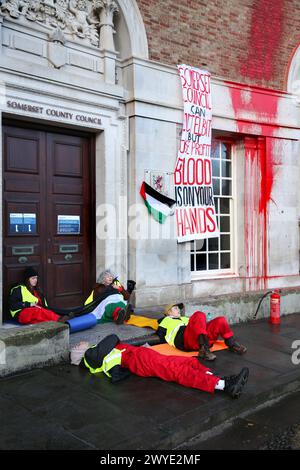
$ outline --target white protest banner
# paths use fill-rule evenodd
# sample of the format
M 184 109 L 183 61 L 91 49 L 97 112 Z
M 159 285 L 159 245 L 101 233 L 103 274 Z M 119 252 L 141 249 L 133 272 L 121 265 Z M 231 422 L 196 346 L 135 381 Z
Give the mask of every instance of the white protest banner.
M 215 237 L 219 235 L 214 203 L 212 181 L 212 171 L 210 155 L 211 149 L 212 114 L 211 97 L 211 76 L 209 72 L 182 64 L 177 66 L 180 74 L 183 94 L 184 110 L 183 127 L 174 176 L 176 207 L 175 216 L 176 214 L 177 238 L 178 242 Z

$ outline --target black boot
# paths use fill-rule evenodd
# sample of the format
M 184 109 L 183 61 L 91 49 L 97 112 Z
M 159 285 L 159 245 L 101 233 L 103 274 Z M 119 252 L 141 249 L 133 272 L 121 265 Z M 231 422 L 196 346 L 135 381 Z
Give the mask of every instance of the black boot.
M 76 314 L 72 312 L 66 315 L 63 315 L 59 317 L 58 322 L 65 323 L 74 318 L 75 318 Z
M 209 361 L 212 361 L 216 359 L 216 355 L 215 355 L 210 351 L 208 339 L 206 335 L 204 334 L 200 334 L 198 340 L 199 346 L 200 346 L 198 354 L 198 358 L 201 359 Z
M 118 311 L 117 316 L 115 320 L 115 323 L 118 325 L 123 324 L 125 319 L 126 313 L 124 308 L 122 308 Z
M 236 353 L 240 355 L 244 354 L 247 350 L 247 348 L 236 341 L 234 337 L 233 336 L 225 340 L 225 343 L 228 347 L 229 351 Z
M 61 323 L 65 323 L 69 320 L 70 320 L 69 316 L 67 315 L 62 315 L 61 317 L 60 315 L 57 321 Z
M 130 318 L 132 313 L 133 315 L 134 311 L 132 304 L 128 303 L 126 306 L 125 311 L 126 315 L 125 313 L 125 320 L 123 321 L 128 321 Z
M 115 323 L 119 325 L 124 323 L 124 322 L 128 321 L 131 315 L 132 308 L 131 304 L 128 303 L 125 308 L 121 308 L 118 312 L 117 317 L 115 320 Z
M 240 395 L 244 387 L 247 382 L 249 374 L 249 369 L 246 367 L 241 370 L 239 374 L 231 376 L 224 377 L 223 380 L 225 381 L 225 385 L 224 392 L 228 393 L 232 398 L 239 398 Z

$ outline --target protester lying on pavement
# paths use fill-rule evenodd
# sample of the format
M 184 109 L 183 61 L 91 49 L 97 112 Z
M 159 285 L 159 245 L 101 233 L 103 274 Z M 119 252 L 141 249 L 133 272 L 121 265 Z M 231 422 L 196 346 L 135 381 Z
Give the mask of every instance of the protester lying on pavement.
M 220 377 L 213 374 L 210 369 L 200 363 L 198 357 L 167 356 L 159 353 L 146 346 L 133 346 L 125 343 L 121 343 L 117 335 L 110 335 L 106 337 L 95 346 L 90 346 L 89 343 L 83 341 L 76 345 L 71 350 L 71 364 L 78 365 L 89 370 L 93 374 L 103 372 L 109 377 L 113 383 L 128 377 L 132 373 L 142 377 L 157 377 L 166 381 L 175 382 L 186 387 L 189 387 L 212 393 L 216 390 L 223 391 L 233 398 L 239 397 L 248 379 L 249 369 L 245 367 L 236 375 Z
M 238 354 L 244 354 L 248 349 L 237 342 L 232 331 L 229 326 L 225 317 L 221 316 L 217 317 L 211 321 L 207 322 L 205 313 L 197 311 L 189 318 L 181 314 L 184 308 L 184 304 L 170 304 L 165 308 L 164 317 L 158 320 L 159 327 L 157 333 L 160 338 L 162 343 L 166 342 L 170 345 L 184 351 L 194 351 L 199 350 L 198 355 L 201 358 L 210 361 L 216 360 L 216 355 L 211 352 L 210 348 L 220 335 L 224 340 L 229 350 Z
M 22 324 L 35 324 L 43 322 L 52 321 L 64 322 L 69 320 L 73 316 L 69 315 L 61 315 L 57 314 L 47 307 L 48 305 L 45 297 L 38 283 L 38 273 L 32 266 L 25 269 L 23 277 L 23 281 L 11 289 L 9 297 L 9 304 L 10 312 L 14 320 L 16 320 Z

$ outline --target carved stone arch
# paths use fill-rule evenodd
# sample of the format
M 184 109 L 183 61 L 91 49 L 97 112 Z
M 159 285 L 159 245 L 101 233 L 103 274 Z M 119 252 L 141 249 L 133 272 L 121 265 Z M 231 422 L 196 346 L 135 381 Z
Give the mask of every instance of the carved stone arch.
M 114 24 L 116 32 L 115 37 L 115 45 L 116 49 L 120 54 L 119 59 L 125 59 L 131 57 L 131 56 L 144 59 L 148 59 L 149 58 L 147 37 L 145 28 L 141 13 L 140 12 L 136 0 L 117 0 L 119 7 L 119 13 L 114 16 Z
M 299 103 L 300 101 L 300 45 L 297 45 L 299 46 L 295 48 L 288 70 L 287 81 L 287 91 L 293 94 L 297 95 Z

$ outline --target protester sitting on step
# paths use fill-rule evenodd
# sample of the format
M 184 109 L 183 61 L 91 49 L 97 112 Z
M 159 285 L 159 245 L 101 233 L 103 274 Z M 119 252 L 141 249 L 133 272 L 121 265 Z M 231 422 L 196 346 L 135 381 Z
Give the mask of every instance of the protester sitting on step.
M 90 295 L 85 302 L 85 307 L 94 302 L 100 301 L 91 312 L 97 317 L 98 322 L 105 322 L 114 321 L 118 324 L 121 324 L 130 318 L 130 314 L 133 309 L 127 302 L 129 300 L 131 293 L 134 289 L 135 283 L 134 281 L 127 281 L 127 290 L 123 287 L 114 274 L 109 270 L 104 270 L 99 276 L 97 281 Z
M 133 306 L 128 302 L 135 287 L 135 281 L 131 280 L 127 280 L 127 289 L 119 282 L 117 276 L 107 269 L 99 275 L 98 280 L 85 303 L 85 309 L 92 305 L 92 302 L 96 304 L 93 310 L 89 309 L 89 313 L 93 313 L 96 317 L 98 323 L 101 323 L 113 321 L 117 324 L 125 323 L 129 325 L 140 327 L 148 327 L 156 330 L 158 326 L 156 319 L 133 314 Z
M 23 281 L 11 289 L 9 297 L 9 304 L 11 316 L 21 324 L 35 324 L 43 322 L 52 321 L 64 322 L 70 319 L 70 316 L 66 315 L 58 315 L 48 308 L 47 301 L 38 284 L 38 272 L 32 267 L 27 267 L 24 273 Z
M 118 336 L 114 335 L 110 335 L 106 337 L 95 346 L 91 346 L 86 342 L 82 342 L 75 346 L 71 350 L 71 364 L 78 365 L 88 369 L 92 374 L 103 372 L 115 382 L 128 377 L 132 373 L 142 377 L 157 377 L 170 382 L 175 382 L 181 385 L 212 393 L 216 390 L 223 391 L 233 398 L 239 397 L 247 381 L 249 373 L 249 369 L 245 367 L 236 375 L 221 377 L 214 375 L 211 370 L 200 363 L 197 357 L 190 357 L 170 356 L 161 354 L 153 350 L 149 347 L 141 346 L 138 347 L 120 342 Z
M 164 317 L 158 320 L 159 327 L 157 333 L 160 338 L 162 343 L 166 342 L 175 348 L 186 351 L 194 351 L 199 350 L 199 357 L 208 361 L 212 361 L 216 359 L 216 355 L 211 352 L 210 348 L 220 335 L 224 340 L 230 351 L 240 354 L 244 354 L 248 349 L 237 342 L 232 331 L 229 326 L 225 316 L 220 316 L 208 322 L 207 322 L 205 313 L 197 311 L 189 318 L 182 315 L 181 311 L 185 306 L 182 304 L 170 304 L 165 308 Z

